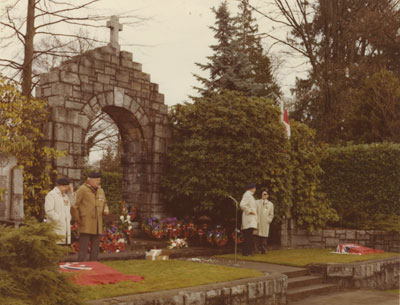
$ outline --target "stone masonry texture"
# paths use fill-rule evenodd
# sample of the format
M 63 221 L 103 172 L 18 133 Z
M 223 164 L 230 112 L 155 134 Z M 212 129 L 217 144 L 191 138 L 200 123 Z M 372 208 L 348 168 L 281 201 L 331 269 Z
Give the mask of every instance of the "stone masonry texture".
M 68 60 L 40 77 L 40 84 L 36 91 L 37 97 L 47 100 L 51 111 L 50 121 L 44 126 L 45 143 L 66 152 L 67 156 L 56 160 L 52 163 L 57 171 L 67 175 L 77 184 L 82 181 L 83 167 L 86 150 L 85 137 L 89 130 L 90 123 L 100 111 L 106 112 L 114 121 L 120 132 L 124 150 L 122 158 L 123 174 L 123 199 L 128 203 L 134 204 L 138 211 L 138 219 L 153 216 L 160 217 L 165 216 L 165 210 L 160 191 L 160 177 L 163 173 L 165 166 L 164 162 L 171 131 L 168 119 L 168 107 L 164 103 L 164 96 L 158 92 L 158 85 L 150 82 L 150 75 L 143 73 L 141 64 L 132 61 L 132 53 L 118 50 L 110 46 L 106 46 L 92 50 Z

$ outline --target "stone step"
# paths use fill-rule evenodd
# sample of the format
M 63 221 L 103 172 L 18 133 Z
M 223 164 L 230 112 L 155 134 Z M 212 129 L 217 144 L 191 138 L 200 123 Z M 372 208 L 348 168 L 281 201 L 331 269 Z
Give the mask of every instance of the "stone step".
M 314 285 L 292 289 L 288 289 L 287 294 L 288 301 L 295 301 L 306 298 L 307 297 L 313 295 L 319 295 L 328 293 L 333 292 L 338 290 L 338 286 L 334 284 L 318 284 Z
M 283 272 L 284 274 L 288 276 L 288 278 L 292 278 L 305 276 L 309 275 L 309 273 L 308 269 L 299 269 L 301 270 L 289 271 Z
M 308 276 L 304 276 L 291 278 L 288 279 L 288 290 L 294 289 L 300 287 L 308 286 L 322 283 L 322 278 L 319 276 L 312 276 L 306 275 Z

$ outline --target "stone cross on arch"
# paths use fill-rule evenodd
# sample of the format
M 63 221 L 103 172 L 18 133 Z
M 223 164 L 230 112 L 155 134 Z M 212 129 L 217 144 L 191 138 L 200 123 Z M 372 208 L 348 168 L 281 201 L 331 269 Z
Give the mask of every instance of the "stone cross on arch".
M 115 48 L 119 49 L 119 45 L 118 41 L 119 31 L 122 31 L 123 27 L 123 25 L 119 23 L 119 19 L 117 16 L 113 15 L 107 22 L 106 26 L 109 28 L 110 28 L 110 41 L 109 45 L 110 45 Z

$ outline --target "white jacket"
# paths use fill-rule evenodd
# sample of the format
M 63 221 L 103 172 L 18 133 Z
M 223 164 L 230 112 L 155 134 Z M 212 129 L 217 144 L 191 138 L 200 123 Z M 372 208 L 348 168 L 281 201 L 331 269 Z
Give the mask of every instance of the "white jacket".
M 268 237 L 269 235 L 269 230 L 271 221 L 272 222 L 274 215 L 274 206 L 271 201 L 259 199 L 261 200 L 256 200 L 257 213 L 258 219 L 258 231 L 257 235 L 264 237 Z
M 247 229 L 252 228 L 257 229 L 257 213 L 255 200 L 250 190 L 247 190 L 243 195 L 242 199 L 240 203 L 240 208 L 241 208 L 243 212 L 242 217 L 242 229 Z M 254 214 L 249 214 L 252 213 Z
M 67 195 L 63 195 L 57 186 L 47 194 L 45 198 L 45 212 L 47 221 L 56 224 L 55 233 L 64 237 L 57 242 L 59 244 L 71 243 L 71 230 L 70 226 L 71 218 L 70 210 L 73 199 Z

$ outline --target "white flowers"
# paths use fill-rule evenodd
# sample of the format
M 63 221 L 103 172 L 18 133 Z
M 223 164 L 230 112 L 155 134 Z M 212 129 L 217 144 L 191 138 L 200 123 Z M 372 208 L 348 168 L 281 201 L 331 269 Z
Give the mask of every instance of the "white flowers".
M 175 239 L 171 239 L 168 241 L 168 245 L 167 247 L 168 249 L 181 248 L 187 248 L 188 246 L 186 239 L 181 238 L 177 238 Z

